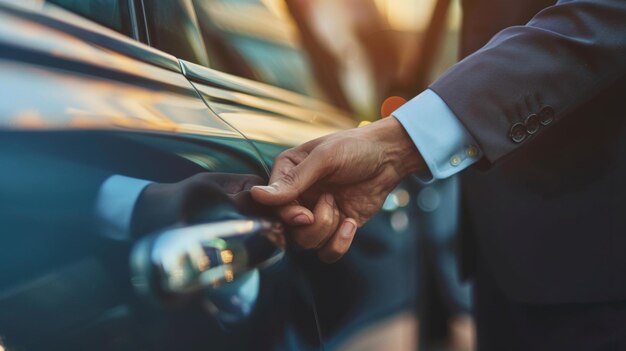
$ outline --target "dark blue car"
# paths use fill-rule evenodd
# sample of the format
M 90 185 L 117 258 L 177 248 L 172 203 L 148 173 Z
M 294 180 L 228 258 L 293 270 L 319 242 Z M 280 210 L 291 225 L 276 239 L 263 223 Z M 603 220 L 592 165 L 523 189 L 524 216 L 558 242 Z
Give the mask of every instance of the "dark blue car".
M 282 226 L 273 219 L 270 210 L 259 207 L 243 196 L 250 186 L 267 181 L 273 158 L 286 148 L 329 133 L 356 126 L 356 122 L 337 108 L 303 95 L 209 69 L 212 53 L 204 47 L 203 31 L 194 14 L 195 0 L 114 0 L 52 1 L 4 1 L 0 2 L 0 350 L 315 350 L 346 349 L 357 335 L 379 333 L 383 348 L 412 338 L 414 330 L 405 327 L 414 314 L 415 278 L 415 229 L 411 183 L 402 184 L 389 198 L 383 211 L 360 230 L 349 254 L 334 265 L 321 264 L 314 254 L 289 246 Z M 204 176 L 211 184 L 198 207 L 200 216 L 175 223 L 164 221 L 171 213 L 144 218 L 144 230 L 130 233 L 108 223 L 106 212 L 112 209 L 113 219 L 133 221 L 141 212 L 133 206 L 119 213 L 111 202 L 102 205 L 102 194 L 112 178 L 156 184 L 184 184 Z M 123 199 L 131 190 L 114 193 L 113 199 Z

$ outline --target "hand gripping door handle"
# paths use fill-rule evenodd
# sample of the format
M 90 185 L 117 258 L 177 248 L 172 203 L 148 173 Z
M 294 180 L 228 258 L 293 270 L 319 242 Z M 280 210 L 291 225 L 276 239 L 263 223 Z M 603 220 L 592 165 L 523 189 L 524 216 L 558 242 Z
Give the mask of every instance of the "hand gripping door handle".
M 263 219 L 236 219 L 184 227 L 172 228 L 142 239 L 134 245 L 130 256 L 131 280 L 136 291 L 141 294 L 152 295 L 162 302 L 175 301 L 202 290 L 216 288 L 223 284 L 231 282 L 251 271 L 277 262 L 284 254 L 283 226 L 278 223 Z

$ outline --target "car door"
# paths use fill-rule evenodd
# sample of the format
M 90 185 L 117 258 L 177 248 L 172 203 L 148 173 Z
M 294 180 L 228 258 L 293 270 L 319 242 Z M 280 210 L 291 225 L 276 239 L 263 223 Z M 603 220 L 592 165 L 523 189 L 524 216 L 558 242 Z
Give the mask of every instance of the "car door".
M 390 195 L 382 211 L 357 233 L 353 246 L 345 258 L 333 265 L 322 264 L 310 253 L 299 251 L 296 258 L 310 283 L 316 302 L 322 338 L 328 349 L 341 348 L 363 332 L 368 333 L 374 327 L 392 325 L 393 333 L 382 332 L 377 338 L 382 344 L 395 345 L 398 339 L 407 340 L 405 347 L 411 348 L 415 333 L 413 319 L 415 309 L 417 257 L 416 222 L 414 214 L 416 210 L 416 183 L 407 179 Z M 200 55 L 188 55 L 189 50 L 182 50 L 151 40 L 151 45 L 179 57 L 183 72 L 213 112 L 245 135 L 256 146 L 269 168 L 277 155 L 287 147 L 298 145 L 314 138 L 357 126 L 355 120 L 339 109 L 316 99 L 262 83 L 238 77 L 209 68 L 198 59 Z M 214 3 L 208 0 L 171 0 L 167 1 L 146 1 L 142 3 L 147 13 L 158 14 L 179 11 L 167 21 L 146 17 L 146 23 L 152 38 L 169 36 L 171 29 L 181 27 L 180 23 L 185 23 L 186 32 L 178 31 L 177 46 L 193 47 L 193 42 L 204 35 L 205 18 L 195 13 L 203 4 Z M 208 50 L 209 63 L 222 53 Z M 299 79 L 285 75 L 284 79 Z
M 197 41 L 201 34 L 195 22 L 191 2 L 184 0 L 140 1 L 128 2 L 134 9 L 136 28 L 129 32 L 142 40 L 185 59 L 178 61 L 182 71 L 209 107 L 208 115 L 216 115 L 240 131 L 253 143 L 268 167 L 276 155 L 286 148 L 325 134 L 355 126 L 354 122 L 339 110 L 316 100 L 263 84 L 225 74 L 190 62 L 207 63 Z M 295 267 L 308 278 L 302 284 L 311 284 L 310 289 L 303 289 L 316 296 L 318 320 L 323 340 L 329 348 L 339 347 L 349 339 L 358 336 L 358 332 L 399 317 L 410 323 L 415 293 L 415 235 L 415 222 L 410 214 L 414 209 L 412 183 L 403 183 L 389 198 L 383 212 L 360 231 L 353 248 L 345 259 L 332 266 L 322 265 L 313 256 L 301 251 L 294 258 L 298 263 Z M 300 327 L 298 333 L 310 336 L 284 339 L 289 340 L 314 340 L 311 335 L 319 331 L 314 326 Z M 412 338 L 413 330 L 409 327 L 402 331 L 403 337 Z M 293 316 L 302 316 L 304 321 L 308 320 L 305 314 L 298 312 Z M 192 133 L 199 133 L 198 123 Z M 315 345 L 311 341 L 307 341 L 305 345 Z M 297 325 L 306 326 L 301 320 Z M 303 349 L 307 346 L 291 346 Z M 155 13 L 161 16 L 152 17 Z
M 241 210 L 220 188 L 208 195 L 206 221 L 156 229 L 151 234 L 135 236 L 121 229 L 110 231 L 98 205 L 108 179 L 117 176 L 159 184 L 179 182 L 199 174 L 215 175 L 232 183 L 253 175 L 267 179 L 267 168 L 254 145 L 210 110 L 183 74 L 176 59 L 55 6 L 40 3 L 2 2 L 0 6 L 0 92 L 4 97 L 0 103 L 0 194 L 0 248 L 0 347 L 8 349 L 121 350 L 195 349 L 212 350 L 271 349 L 320 349 L 320 342 L 313 301 L 305 279 L 290 255 L 279 250 L 254 261 L 259 235 L 275 230 L 266 225 L 272 219 Z M 174 249 L 194 238 L 203 250 L 201 257 L 213 255 L 219 269 L 194 281 L 193 291 L 167 286 L 166 277 L 186 276 L 188 267 L 175 265 L 167 271 L 164 256 L 181 258 L 174 263 L 191 262 L 187 251 L 153 251 L 160 246 Z M 97 2 L 101 5 L 116 4 L 123 22 L 130 2 Z M 151 264 L 164 269 L 145 275 L 141 268 Z M 238 268 L 233 263 L 242 252 L 249 263 Z M 133 202 L 119 217 L 133 216 Z M 118 27 L 133 30 L 133 21 Z M 116 198 L 123 198 L 129 191 L 124 190 Z

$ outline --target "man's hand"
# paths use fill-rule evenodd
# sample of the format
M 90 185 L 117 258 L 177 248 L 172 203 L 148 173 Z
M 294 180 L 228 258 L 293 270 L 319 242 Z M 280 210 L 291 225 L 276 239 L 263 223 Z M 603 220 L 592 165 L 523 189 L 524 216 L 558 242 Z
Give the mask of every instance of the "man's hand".
M 363 127 L 334 134 L 311 141 L 282 153 L 276 160 L 273 168 L 269 186 L 255 186 L 251 191 L 253 198 L 262 204 L 276 206 L 278 214 L 285 223 L 292 227 L 292 239 L 303 248 L 319 250 L 318 255 L 324 262 L 335 262 L 349 249 L 357 227 L 362 225 L 380 209 L 386 197 L 407 174 L 425 168 L 424 162 L 405 130 L 395 118 L 387 118 Z

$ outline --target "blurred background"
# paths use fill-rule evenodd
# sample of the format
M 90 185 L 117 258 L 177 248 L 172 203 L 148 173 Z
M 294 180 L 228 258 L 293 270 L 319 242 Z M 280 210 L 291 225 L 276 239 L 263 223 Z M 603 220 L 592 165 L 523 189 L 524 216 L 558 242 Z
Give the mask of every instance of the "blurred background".
M 153 33 L 145 33 L 153 46 L 187 60 L 225 72 L 267 83 L 324 100 L 353 113 L 364 121 L 379 118 L 380 103 L 391 94 L 409 98 L 415 95 L 456 60 L 461 14 L 459 0 L 204 0 L 181 2 L 166 2 L 151 7 L 164 9 L 146 16 L 147 20 L 162 22 Z M 110 1 L 50 0 L 52 2 L 107 26 L 116 21 L 118 31 L 131 37 L 130 26 L 124 23 L 123 10 L 111 8 Z M 177 31 L 181 19 L 170 15 L 184 12 L 190 16 L 184 20 L 193 22 L 186 28 Z M 198 40 L 180 40 L 194 37 Z
M 457 43 L 461 12 L 458 1 L 412 0 L 209 0 L 194 2 L 206 47 L 190 51 L 186 59 L 237 75 L 257 80 L 325 100 L 351 112 L 363 120 L 378 119 L 381 102 L 390 95 L 399 95 L 409 98 L 413 96 L 454 62 L 457 56 Z M 204 51 L 223 53 L 219 55 L 205 55 Z

